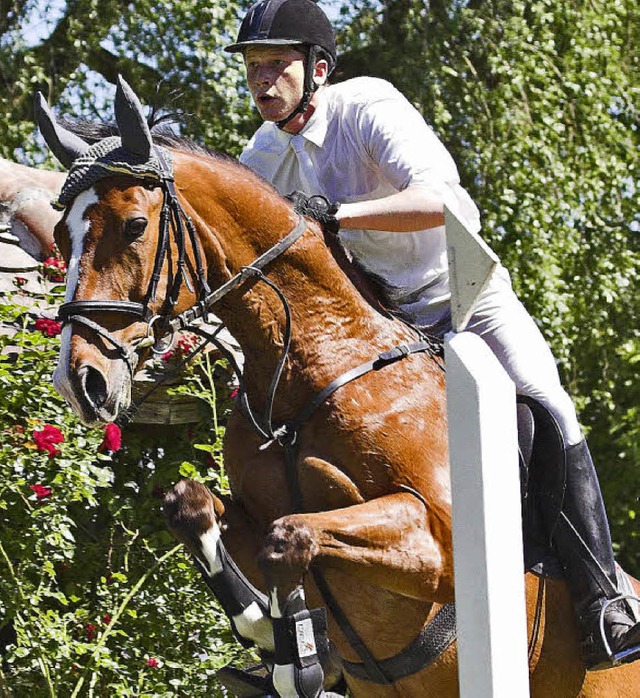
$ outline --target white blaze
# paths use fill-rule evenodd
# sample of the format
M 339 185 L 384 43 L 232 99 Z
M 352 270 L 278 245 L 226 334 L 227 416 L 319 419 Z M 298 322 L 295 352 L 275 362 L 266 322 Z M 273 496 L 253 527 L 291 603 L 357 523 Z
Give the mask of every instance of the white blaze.
M 71 245 L 71 254 L 67 269 L 65 302 L 73 301 L 79 280 L 80 262 L 84 246 L 84 241 L 92 222 L 84 217 L 88 208 L 99 200 L 94 188 L 79 193 L 67 215 L 66 223 L 69 233 Z M 54 385 L 57 391 L 73 404 L 73 392 L 71 388 L 69 375 L 70 369 L 71 340 L 72 330 L 71 325 L 66 325 L 62 330 L 59 360 L 53 376 Z

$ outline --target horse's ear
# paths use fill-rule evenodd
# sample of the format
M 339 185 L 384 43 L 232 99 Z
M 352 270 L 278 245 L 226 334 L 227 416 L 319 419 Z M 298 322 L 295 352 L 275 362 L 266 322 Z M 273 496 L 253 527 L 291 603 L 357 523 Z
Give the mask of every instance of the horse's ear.
M 53 114 L 49 108 L 44 97 L 41 92 L 37 92 L 35 98 L 35 115 L 38 126 L 48 146 L 56 158 L 61 162 L 63 166 L 69 169 L 77 158 L 88 150 L 89 145 L 79 137 L 64 128 L 57 123 Z
M 149 158 L 153 145 L 152 139 L 149 128 L 143 113 L 143 108 L 138 98 L 123 77 L 118 74 L 115 102 L 115 114 L 122 142 L 122 146 L 129 152 L 145 158 Z

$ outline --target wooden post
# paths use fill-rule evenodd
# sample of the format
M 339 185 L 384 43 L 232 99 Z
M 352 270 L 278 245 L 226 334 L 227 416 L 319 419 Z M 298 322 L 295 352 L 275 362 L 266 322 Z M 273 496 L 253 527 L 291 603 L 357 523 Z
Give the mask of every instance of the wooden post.
M 460 691 L 461 698 L 527 698 L 529 694 L 526 612 L 523 566 L 522 523 L 517 446 L 515 386 L 481 337 L 464 331 L 478 297 L 489 281 L 498 261 L 496 256 L 478 236 L 471 233 L 448 209 L 445 214 L 451 283 L 453 332 L 447 336 L 445 346 L 447 373 L 447 402 L 453 509 L 453 535 Z

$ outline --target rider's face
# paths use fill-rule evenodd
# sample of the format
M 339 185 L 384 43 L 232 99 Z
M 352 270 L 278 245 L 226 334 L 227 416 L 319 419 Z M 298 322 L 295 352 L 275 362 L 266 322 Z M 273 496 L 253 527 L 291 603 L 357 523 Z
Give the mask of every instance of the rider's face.
M 249 90 L 261 116 L 266 121 L 279 121 L 287 117 L 297 106 L 302 99 L 304 87 L 304 54 L 290 46 L 249 46 L 244 54 Z

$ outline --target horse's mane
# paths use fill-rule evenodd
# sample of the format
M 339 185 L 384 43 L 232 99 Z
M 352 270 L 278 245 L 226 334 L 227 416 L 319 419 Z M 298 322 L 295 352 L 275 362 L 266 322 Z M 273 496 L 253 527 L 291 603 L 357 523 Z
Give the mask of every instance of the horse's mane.
M 154 143 L 158 145 L 189 153 L 204 155 L 219 160 L 238 161 L 228 155 L 207 147 L 189 138 L 179 135 L 168 126 L 160 121 L 153 123 L 148 123 Z M 118 127 L 114 122 L 98 122 L 83 120 L 74 120 L 64 119 L 60 121 L 64 128 L 74 133 L 91 145 L 108 137 L 120 135 Z

